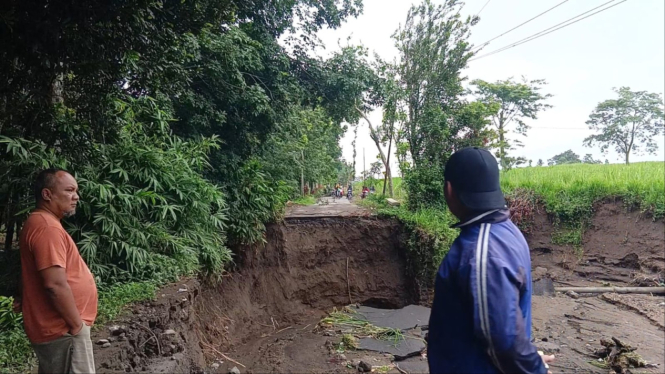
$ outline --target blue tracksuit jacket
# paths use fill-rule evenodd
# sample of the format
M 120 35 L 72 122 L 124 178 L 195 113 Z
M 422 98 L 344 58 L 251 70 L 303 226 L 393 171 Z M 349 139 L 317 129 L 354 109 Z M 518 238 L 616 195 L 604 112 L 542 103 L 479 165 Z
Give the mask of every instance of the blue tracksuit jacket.
M 442 263 L 436 275 L 434 300 L 430 318 L 428 345 L 428 360 L 431 373 L 532 373 L 545 374 L 547 371 L 537 350 L 531 343 L 531 263 L 528 245 L 520 231 L 510 220 L 507 209 L 487 212 L 465 222 L 456 225 L 461 231 Z

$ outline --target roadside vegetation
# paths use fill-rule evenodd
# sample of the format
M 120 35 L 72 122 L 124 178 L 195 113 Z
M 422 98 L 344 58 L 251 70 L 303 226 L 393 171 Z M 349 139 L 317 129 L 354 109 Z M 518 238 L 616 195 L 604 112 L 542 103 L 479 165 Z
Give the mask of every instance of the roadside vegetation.
M 100 292 L 100 324 L 120 313 L 124 304 L 152 298 L 159 285 L 190 275 L 217 282 L 232 259 L 232 249 L 264 241 L 266 224 L 282 219 L 287 201 L 310 205 L 314 199 L 304 195 L 305 185 L 347 183 L 356 176 L 356 141 L 351 162 L 341 158 L 340 138 L 351 126 L 356 136 L 361 122 L 366 122 L 379 156 L 367 176 L 380 175 L 382 165 L 388 178 L 387 193 L 404 201 L 400 208 L 389 207 L 379 198 L 384 182 L 378 181 L 375 194 L 363 203 L 403 222 L 408 231 L 409 264 L 423 291 L 428 293 L 432 274 L 456 234 L 443 197 L 443 169 L 453 150 L 469 146 L 494 147 L 505 170 L 504 187 L 527 223 L 530 208 L 540 200 L 561 224 L 575 231 L 599 199 L 615 197 L 660 219 L 664 216 L 662 163 L 620 166 L 580 165 L 508 170 L 527 162 L 514 153 L 521 143 L 507 139 L 528 134 L 524 119 L 534 119 L 549 106 L 543 80 L 472 81 L 476 91 L 469 95 L 462 72 L 478 51 L 468 40 L 478 16 L 462 16 L 463 2 L 447 1 L 440 4 L 425 0 L 411 8 L 393 37 L 398 56 L 387 62 L 363 45 L 346 45 L 326 58 L 314 56 L 321 43 L 315 34 L 324 28 L 336 28 L 362 12 L 362 0 L 299 0 L 132 2 L 101 1 L 88 8 L 73 0 L 63 0 L 49 9 L 32 2 L 14 2 L 0 11 L 0 198 L 0 296 L 17 296 L 20 263 L 17 240 L 22 224 L 33 204 L 31 183 L 40 169 L 57 167 L 72 171 L 79 183 L 81 199 L 77 215 L 64 223 L 95 276 Z M 587 143 L 624 152 L 626 164 L 631 154 L 656 152 L 653 139 L 663 131 L 660 95 L 620 89 L 620 99 L 601 102 L 588 123 L 596 133 Z M 31 349 L 7 298 L 2 300 L 0 329 L 0 372 L 24 371 L 33 362 Z M 604 121 L 606 111 L 632 112 L 647 114 Z M 391 177 L 391 149 L 395 151 L 402 179 Z M 383 113 L 382 121 L 370 122 L 368 114 L 379 107 Z M 574 231 L 563 232 L 558 240 L 566 242 L 578 239 Z

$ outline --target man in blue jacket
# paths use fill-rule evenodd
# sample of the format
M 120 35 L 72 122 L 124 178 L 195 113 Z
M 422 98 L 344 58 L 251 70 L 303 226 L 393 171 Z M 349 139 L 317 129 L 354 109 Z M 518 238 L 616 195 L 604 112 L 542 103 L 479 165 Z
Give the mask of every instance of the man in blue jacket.
M 431 373 L 548 373 L 547 363 L 554 360 L 554 356 L 542 356 L 531 342 L 531 265 L 528 245 L 519 229 L 511 222 L 499 181 L 499 169 L 495 158 L 487 150 L 474 147 L 460 150 L 451 156 L 445 168 L 445 196 L 449 210 L 461 221 L 454 226 L 461 230 L 437 272 L 435 284 L 435 292 L 428 334 L 428 360 Z

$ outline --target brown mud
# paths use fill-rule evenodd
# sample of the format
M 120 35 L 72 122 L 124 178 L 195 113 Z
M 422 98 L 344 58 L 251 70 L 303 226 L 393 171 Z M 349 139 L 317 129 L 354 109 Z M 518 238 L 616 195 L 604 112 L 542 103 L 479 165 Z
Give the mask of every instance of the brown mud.
M 354 303 L 383 308 L 397 308 L 412 304 L 427 305 L 414 290 L 418 289 L 404 265 L 403 230 L 398 222 L 366 216 L 362 217 L 287 219 L 284 223 L 269 225 L 266 245 L 245 249 L 237 260 L 237 270 L 224 277 L 219 286 L 200 285 L 196 280 L 187 280 L 159 290 L 156 301 L 134 305 L 123 317 L 94 333 L 93 341 L 111 338 L 111 347 L 95 346 L 95 356 L 99 373 L 136 372 L 227 373 L 235 367 L 241 373 L 358 373 L 354 365 L 362 360 L 379 373 L 422 372 L 427 370 L 425 354 L 398 363 L 399 371 L 390 355 L 343 349 L 341 335 L 317 328 L 318 323 L 331 309 Z M 557 356 L 552 373 L 609 373 L 610 369 L 591 365 L 591 353 L 601 347 L 600 340 L 616 337 L 638 348 L 636 352 L 655 367 L 631 369 L 633 373 L 665 373 L 665 337 L 664 324 L 665 298 L 646 295 L 581 295 L 573 297 L 558 293 L 554 296 L 533 296 L 533 337 L 539 349 Z M 536 215 L 532 234 L 526 238 L 531 246 L 534 278 L 551 277 L 557 286 L 652 285 L 663 281 L 665 254 L 665 223 L 625 211 L 620 204 L 600 204 L 590 226 L 586 231 L 581 249 L 552 244 L 552 234 L 557 230 L 543 213 Z M 114 334 L 107 327 L 121 326 Z

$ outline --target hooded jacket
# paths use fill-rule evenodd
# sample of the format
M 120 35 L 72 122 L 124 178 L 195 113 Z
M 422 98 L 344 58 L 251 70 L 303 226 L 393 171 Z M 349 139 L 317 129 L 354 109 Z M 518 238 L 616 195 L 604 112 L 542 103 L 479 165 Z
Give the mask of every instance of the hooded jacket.
M 510 219 L 508 210 L 502 209 L 487 212 L 454 226 L 462 229 L 438 269 L 435 282 L 435 295 L 431 312 L 428 336 L 428 360 L 431 373 L 533 373 L 544 374 L 548 371 L 531 340 L 531 297 L 532 291 L 530 251 L 523 235 Z

